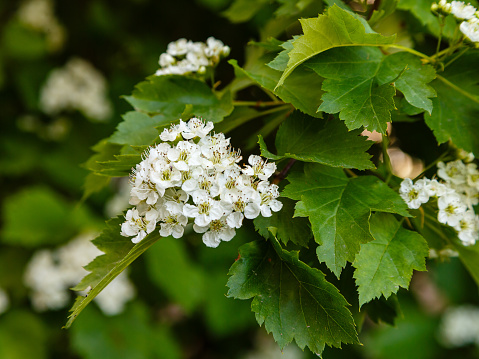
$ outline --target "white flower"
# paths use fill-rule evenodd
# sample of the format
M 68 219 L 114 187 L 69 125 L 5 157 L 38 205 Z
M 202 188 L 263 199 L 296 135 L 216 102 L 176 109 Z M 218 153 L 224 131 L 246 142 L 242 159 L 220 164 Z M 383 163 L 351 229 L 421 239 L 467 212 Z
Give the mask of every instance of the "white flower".
M 169 214 L 167 217 L 163 218 L 160 224 L 160 228 L 161 227 L 159 232 L 161 236 L 166 237 L 171 235 L 175 238 L 181 238 L 184 233 L 184 229 L 188 222 L 187 217 L 182 214 Z
M 276 171 L 276 167 L 275 163 L 268 163 L 259 156 L 255 155 L 251 155 L 248 159 L 249 166 L 247 166 L 242 170 L 244 174 L 251 176 L 256 176 L 262 180 L 266 180 Z
M 274 184 L 270 184 L 266 181 L 263 181 L 258 184 L 258 191 L 260 194 L 261 201 L 260 204 L 260 208 L 262 216 L 266 217 L 270 217 L 272 215 L 271 211 L 278 212 L 282 207 L 282 203 L 276 199 L 279 195 L 278 186 Z
M 235 229 L 242 226 L 244 218 L 253 219 L 260 215 L 268 216 L 282 208 L 282 203 L 276 199 L 279 195 L 278 186 L 267 181 L 276 169 L 275 163 L 268 163 L 259 156 L 250 156 L 250 167 L 243 172 L 237 163 L 241 160 L 240 151 L 232 149 L 229 138 L 220 133 L 210 135 L 214 125 L 197 118 L 193 118 L 186 122 L 182 121 L 163 131 L 160 136 L 164 142 L 147 150 L 142 156 L 142 160 L 133 171 L 130 182 L 132 185 L 130 203 L 137 206 L 126 213 L 125 221 L 121 226 L 121 234 L 131 238 L 134 243 L 141 241 L 144 237 L 158 227 L 161 236 L 171 236 L 178 238 L 183 236 L 185 227 L 191 218 L 198 233 L 204 233 L 203 240 L 209 246 L 217 246 L 221 240 L 230 240 L 234 235 Z M 188 43 L 189 51 L 196 51 L 202 47 L 197 43 Z M 166 142 L 174 142 L 173 146 Z M 254 175 L 247 174 L 250 170 Z
M 144 217 L 139 215 L 138 209 L 131 209 L 127 211 L 125 217 L 126 221 L 121 226 L 121 235 L 126 236 L 136 236 L 132 240 L 133 243 L 137 243 L 146 237 L 146 235 L 150 233 L 155 229 L 158 216 L 158 212 L 154 209 L 150 209 L 145 215 Z
M 103 121 L 108 119 L 112 113 L 112 106 L 107 96 L 107 82 L 103 75 L 85 60 L 78 58 L 71 58 L 63 68 L 56 69 L 51 72 L 41 90 L 40 99 L 40 107 L 46 114 L 54 116 L 64 111 L 79 110 L 86 116 L 94 120 Z
M 215 248 L 219 245 L 221 241 L 229 241 L 235 236 L 235 232 L 234 228 L 229 227 L 224 217 L 223 218 L 211 221 L 208 226 L 200 226 L 196 224 L 192 225 L 196 233 L 204 233 L 202 239 L 206 246 Z
M 155 75 L 159 76 L 164 75 L 184 75 L 197 73 L 201 75 L 207 74 L 208 68 L 214 68 L 219 62 L 221 58 L 229 55 L 230 47 L 226 46 L 220 41 L 211 37 L 207 39 L 207 44 L 200 42 L 195 42 L 189 41 L 183 38 L 169 44 L 166 53 L 160 55 L 159 64 L 161 68 L 156 71 Z
M 223 216 L 230 213 L 220 202 L 213 199 L 204 191 L 199 190 L 193 193 L 193 200 L 196 205 L 185 204 L 183 213 L 186 217 L 194 218 L 194 223 L 198 226 L 205 227 L 203 226 L 208 226 L 211 221 L 220 219 Z
M 84 266 L 103 253 L 91 243 L 91 239 L 95 237 L 92 233 L 81 235 L 64 245 L 54 250 L 40 250 L 35 253 L 27 266 L 24 277 L 24 282 L 30 290 L 31 301 L 35 310 L 40 311 L 60 309 L 67 305 L 71 297 L 69 288 L 77 284 L 88 273 L 84 268 Z M 116 314 L 122 311 L 124 304 L 134 296 L 135 291 L 132 285 L 128 280 L 124 272 L 110 283 L 95 299 L 101 310 L 108 315 Z
M 448 308 L 443 314 L 440 327 L 440 342 L 447 347 L 461 347 L 470 344 L 479 344 L 479 308 L 469 305 L 463 305 L 463 306 Z
M 464 163 L 460 160 L 455 160 L 457 161 L 452 161 L 445 164 L 442 162 L 438 162 L 437 166 L 438 168 L 437 175 L 446 181 L 450 182 L 455 185 L 459 185 L 466 182 L 466 167 Z
M 405 178 L 401 183 L 399 191 L 400 196 L 401 196 L 408 206 L 409 208 L 414 209 L 418 209 L 423 203 L 427 203 L 429 199 L 428 191 L 422 186 L 418 186 L 414 185 L 411 179 Z
M 468 40 L 474 43 L 479 43 L 479 22 L 470 20 L 469 21 L 465 21 L 460 24 L 460 31 L 465 35 Z
M 201 165 L 201 153 L 198 145 L 187 141 L 180 141 L 177 146 L 170 149 L 167 154 L 168 160 L 172 161 L 174 167 L 181 171 L 189 171 L 190 166 L 197 166 Z
M 162 67 L 167 67 L 175 64 L 176 63 L 176 59 L 170 54 L 168 53 L 164 53 L 160 55 L 159 61 L 159 65 Z
M 439 210 L 438 215 L 438 220 L 440 223 L 447 224 L 453 227 L 457 225 L 462 218 L 463 214 L 467 209 L 465 202 L 464 204 L 461 197 L 456 193 L 451 193 L 443 196 L 438 199 L 438 206 Z
M 183 129 L 182 131 L 182 135 L 184 139 L 191 139 L 196 137 L 203 138 L 210 132 L 213 130 L 214 126 L 210 121 L 206 123 L 202 120 L 198 118 L 191 118 Z
M 473 6 L 469 4 L 465 5 L 464 2 L 460 1 L 452 1 L 451 4 L 451 12 L 457 19 L 462 20 L 468 20 L 474 17 L 475 17 L 476 8 Z
M 454 227 L 458 232 L 458 236 L 461 241 L 466 245 L 473 245 L 476 241 L 478 237 L 478 229 L 477 225 L 478 223 L 478 219 L 473 210 L 470 209 L 463 213 L 458 223 Z
M 177 41 L 169 43 L 167 47 L 167 53 L 172 56 L 177 56 L 184 55 L 187 53 L 188 49 L 188 42 L 185 38 L 181 38 L 177 40 Z

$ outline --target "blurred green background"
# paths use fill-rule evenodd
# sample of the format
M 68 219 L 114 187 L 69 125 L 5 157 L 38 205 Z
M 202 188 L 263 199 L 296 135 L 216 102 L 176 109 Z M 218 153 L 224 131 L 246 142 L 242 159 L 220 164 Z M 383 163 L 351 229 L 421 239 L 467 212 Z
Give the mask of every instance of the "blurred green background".
M 244 226 L 233 240 L 215 249 L 207 248 L 192 234 L 180 241 L 168 238 L 158 242 L 130 268 L 128 286 L 111 295 L 122 303 L 113 316 L 105 313 L 107 307 L 91 303 L 69 330 L 62 329 L 75 296 L 66 289 L 73 285 L 78 272 L 68 266 L 73 256 L 81 257 L 82 252 L 71 254 L 71 241 L 78 237 L 92 238 L 101 229 L 105 219 L 124 210 L 128 204 L 128 190 L 124 180 L 112 181 L 107 188 L 82 201 L 83 185 L 87 171 L 80 166 L 92 155 L 91 147 L 113 132 L 121 117 L 130 107 L 120 96 L 130 94 L 135 84 L 156 71 L 159 57 L 169 42 L 182 37 L 202 42 L 212 35 L 232 48 L 231 57 L 242 63 L 247 41 L 260 39 L 256 29 L 274 10 L 274 4 L 268 5 L 248 22 L 232 24 L 220 14 L 231 4 L 230 0 L 163 1 L 143 0 L 108 1 L 104 0 L 31 0 L 0 2 L 0 272 L 0 359 L 87 358 L 245 358 L 315 358 L 307 349 L 304 353 L 293 345 L 281 352 L 266 331 L 257 325 L 247 302 L 226 298 L 227 271 L 237 257 L 239 245 L 255 239 L 257 235 L 252 227 Z M 479 310 L 475 285 L 456 257 L 442 263 L 430 261 L 428 273 L 414 276 L 411 293 L 400 292 L 398 305 L 394 298 L 382 304 L 393 313 L 402 312 L 394 326 L 374 323 L 374 318 L 356 318 L 362 329 L 360 337 L 365 346 L 347 346 L 342 349 L 325 349 L 324 358 L 479 358 L 479 319 L 473 324 Z M 53 70 L 65 67 L 73 59 L 81 59 L 96 83 L 97 99 L 101 103 L 87 103 L 104 109 L 102 116 L 89 113 L 78 103 L 81 93 L 52 109 L 44 104 L 52 96 L 46 89 Z M 218 69 L 220 78 L 229 81 L 233 76 L 233 69 L 223 62 Z M 84 266 L 90 259 L 86 253 L 84 258 L 75 258 Z

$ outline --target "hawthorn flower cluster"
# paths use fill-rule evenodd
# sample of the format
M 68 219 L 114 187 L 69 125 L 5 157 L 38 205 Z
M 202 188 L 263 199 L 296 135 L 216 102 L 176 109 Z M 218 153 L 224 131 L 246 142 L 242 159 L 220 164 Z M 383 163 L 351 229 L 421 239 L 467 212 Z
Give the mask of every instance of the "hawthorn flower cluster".
M 214 68 L 222 58 L 228 56 L 230 52 L 230 48 L 224 45 L 222 41 L 218 40 L 213 37 L 209 37 L 205 43 L 201 42 L 193 42 L 182 38 L 176 41 L 169 43 L 166 52 L 160 55 L 159 62 L 160 68 L 156 71 L 155 75 L 173 75 L 171 74 L 181 75 L 193 73 L 205 74 L 208 68 Z
M 217 247 L 221 241 L 229 241 L 234 237 L 236 228 L 240 228 L 244 218 L 253 219 L 260 215 L 268 217 L 282 208 L 282 203 L 276 199 L 279 195 L 278 186 L 270 183 L 268 179 L 276 170 L 275 163 L 268 163 L 259 156 L 251 155 L 248 160 L 249 164 L 242 168 L 237 164 L 242 158 L 239 152 L 231 147 L 229 138 L 225 138 L 223 133 L 208 134 L 213 130 L 213 123 L 194 118 L 187 122 L 181 121 L 160 133 L 160 138 L 163 142 L 154 147 L 150 147 L 142 156 L 143 160 L 134 169 L 131 178 L 130 204 L 137 207 L 128 210 L 125 217 L 126 221 L 121 225 L 121 235 L 132 238 L 133 243 L 137 243 L 158 227 L 160 235 L 164 237 L 171 235 L 177 239 L 183 236 L 185 227 L 189 222 L 193 222 L 193 230 L 198 233 L 203 233 L 203 242 L 209 247 Z
M 433 3 L 430 9 L 434 12 L 443 15 L 447 15 L 452 14 L 460 23 L 459 28 L 469 42 L 473 43 L 477 47 L 479 47 L 479 11 L 475 7 L 470 4 L 466 4 L 461 1 L 457 1 L 447 2 L 447 0 L 440 0 L 439 3 Z
M 455 348 L 473 344 L 479 347 L 479 308 L 471 305 L 462 305 L 460 306 L 447 308 L 442 317 L 439 332 L 440 343 L 449 348 Z
M 65 307 L 69 302 L 71 297 L 69 288 L 78 283 L 87 273 L 83 267 L 95 258 L 103 253 L 90 242 L 94 235 L 86 233 L 79 236 L 68 243 L 54 250 L 43 249 L 35 253 L 27 266 L 24 277 L 25 284 L 31 290 L 30 294 L 32 305 L 36 311 L 56 310 Z M 135 289 L 126 274 L 122 272 L 94 299 L 105 315 L 115 315 L 121 313 L 126 303 L 135 296 Z
M 60 24 L 54 13 L 55 3 L 51 0 L 26 0 L 21 3 L 17 13 L 18 18 L 21 23 L 34 30 L 44 34 L 49 50 L 54 51 L 60 50 L 64 45 L 66 38 L 66 31 L 63 25 Z
M 476 164 L 472 163 L 465 163 L 461 160 L 457 160 L 446 163 L 439 162 L 438 167 L 437 176 L 443 180 L 442 183 L 435 179 L 421 178 L 414 183 L 411 179 L 407 178 L 402 181 L 399 192 L 401 196 L 411 209 L 417 209 L 423 204 L 428 202 L 431 197 L 437 197 L 438 215 L 438 221 L 452 227 L 458 232 L 458 236 L 464 245 L 473 245 L 479 237 L 479 216 L 475 214 L 474 208 L 479 202 L 479 171 Z
M 63 68 L 58 68 L 51 71 L 41 90 L 40 99 L 40 106 L 43 112 L 49 115 L 55 116 L 64 111 L 79 110 L 86 116 L 91 119 L 99 121 L 104 121 L 111 117 L 112 111 L 112 106 L 107 95 L 107 82 L 103 75 L 88 62 L 80 58 L 71 58 Z

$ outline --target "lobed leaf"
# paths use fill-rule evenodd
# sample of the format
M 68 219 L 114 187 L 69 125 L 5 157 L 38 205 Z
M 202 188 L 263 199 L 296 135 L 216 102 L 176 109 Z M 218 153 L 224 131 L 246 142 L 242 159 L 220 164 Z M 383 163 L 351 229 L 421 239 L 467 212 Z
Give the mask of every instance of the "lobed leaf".
M 185 76 L 175 75 L 167 75 L 163 76 L 152 76 L 137 85 L 131 96 L 125 96 L 126 100 L 138 111 L 154 115 L 161 114 L 169 118 L 179 119 L 186 109 L 191 112 L 196 116 L 202 117 L 213 122 L 220 122 L 223 118 L 231 113 L 233 109 L 231 94 L 226 93 L 219 97 L 202 81 Z
M 369 227 L 369 218 L 372 211 L 395 213 L 405 216 L 409 216 L 406 205 L 399 195 L 378 178 L 373 176 L 365 176 L 348 178 L 340 168 L 334 168 L 317 164 L 305 164 L 304 174 L 292 173 L 287 177 L 290 183 L 285 188 L 281 195 L 299 201 L 296 206 L 295 216 L 308 217 L 311 223 L 315 240 L 319 245 L 317 249 L 318 260 L 325 262 L 328 267 L 338 278 L 347 261 L 353 262 L 360 249 L 360 245 L 373 240 Z
M 404 229 L 401 222 L 397 221 L 392 214 L 376 213 L 370 218 L 370 231 L 375 240 L 361 245 L 361 249 L 353 265 L 356 269 L 354 275 L 358 288 L 360 306 L 382 295 L 387 299 L 392 293 L 397 293 L 399 287 L 408 288 L 413 270 L 426 271 L 425 259 L 429 254 L 426 240 L 418 233 Z
M 290 103 L 297 109 L 314 117 L 322 117 L 317 113 L 317 109 L 320 103 L 320 99 L 323 92 L 321 91 L 322 79 L 311 70 L 305 67 L 300 68 L 287 80 L 282 88 L 275 89 L 276 84 L 282 73 L 266 65 L 273 58 L 274 54 L 266 54 L 257 61 L 243 69 L 238 66 L 236 60 L 230 60 L 229 63 L 234 67 L 237 76 L 245 75 L 262 87 L 272 92 L 285 102 Z M 310 86 L 304 86 L 305 82 Z
M 343 123 L 337 119 L 325 120 L 316 119 L 298 112 L 295 112 L 285 120 L 278 130 L 275 141 L 278 155 L 306 162 L 314 162 L 324 164 L 335 167 L 352 168 L 356 168 L 361 170 L 374 168 L 374 164 L 370 160 L 371 156 L 366 152 L 372 144 L 372 142 L 361 136 L 359 131 L 349 131 Z
M 234 263 L 229 272 L 230 277 L 227 284 L 229 288 L 228 296 L 240 299 L 253 299 L 251 308 L 256 314 L 256 319 L 261 326 L 264 322 L 267 331 L 272 333 L 274 338 L 282 349 L 294 339 L 300 348 L 307 346 L 315 353 L 320 354 L 326 345 L 340 347 L 342 343 L 359 343 L 353 319 L 350 312 L 346 307 L 348 303 L 335 287 L 326 281 L 322 272 L 307 265 L 299 260 L 297 252 L 289 252 L 283 249 L 274 237 L 269 242 L 257 241 L 243 245 L 240 249 L 240 258 Z
M 108 140 L 110 143 L 137 146 L 150 145 L 159 135 L 155 128 L 164 125 L 168 125 L 172 122 L 178 120 L 178 118 L 172 117 L 168 117 L 162 114 L 160 114 L 150 117 L 145 113 L 137 111 L 130 111 L 122 116 L 123 121 L 119 123 L 116 130 Z
M 395 88 L 401 91 L 410 105 L 432 112 L 432 102 L 429 98 L 436 96 L 435 90 L 427 84 L 435 78 L 435 71 L 431 66 L 422 64 L 418 57 L 408 53 L 397 53 L 384 56 L 379 49 L 371 47 L 351 47 L 333 49 L 319 55 L 308 61 L 305 65 L 311 68 L 321 76 L 325 78 L 322 89 L 326 92 L 322 97 L 323 102 L 318 110 L 330 113 L 339 113 L 340 119 L 344 120 L 349 130 L 363 127 L 383 133 L 387 130 L 387 122 L 391 121 L 391 112 L 395 107 L 394 100 Z
M 270 228 L 276 228 L 276 232 L 277 238 L 281 240 L 286 245 L 290 241 L 297 245 L 308 247 L 308 244 L 312 236 L 310 225 L 306 218 L 294 217 L 294 208 L 295 202 L 287 198 L 282 198 L 281 201 L 283 204 L 281 211 L 274 212 L 271 217 L 267 217 L 259 216 L 254 219 L 254 225 L 259 234 L 265 238 L 270 238 Z
M 289 53 L 289 59 L 287 67 L 278 82 L 277 87 L 282 86 L 287 77 L 301 64 L 315 56 L 325 51 L 336 47 L 359 46 L 376 46 L 390 44 L 394 42 L 395 36 L 386 37 L 377 33 L 371 32 L 370 28 L 366 28 L 365 24 L 351 12 L 342 9 L 336 5 L 329 7 L 326 14 L 320 15 L 316 18 L 304 19 L 300 19 L 304 35 L 297 38 L 293 43 L 293 48 Z
M 479 68 L 477 65 L 479 62 L 479 52 L 475 51 L 464 55 L 451 65 L 431 84 L 437 92 L 437 96 L 433 101 L 433 110 L 431 115 L 424 114 L 424 118 L 428 126 L 432 129 L 439 144 L 451 140 L 458 147 L 475 154 L 479 154 L 479 121 L 477 120 L 479 115 Z

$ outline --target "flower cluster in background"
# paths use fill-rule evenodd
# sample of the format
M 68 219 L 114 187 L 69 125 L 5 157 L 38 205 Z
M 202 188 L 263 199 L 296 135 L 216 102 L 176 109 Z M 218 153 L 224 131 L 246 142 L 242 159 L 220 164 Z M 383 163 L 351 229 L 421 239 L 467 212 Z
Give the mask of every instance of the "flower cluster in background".
M 31 290 L 31 301 L 33 306 L 37 311 L 54 310 L 70 305 L 71 297 L 69 288 L 77 284 L 88 273 L 83 267 L 99 255 L 104 254 L 92 244 L 91 239 L 95 237 L 90 234 L 84 234 L 74 239 L 65 245 L 55 250 L 40 250 L 35 253 L 28 264 L 24 277 L 24 282 Z M 135 296 L 135 289 L 124 272 L 117 277 L 94 299 L 102 311 L 108 315 L 114 315 L 122 312 L 125 304 Z
M 54 3 L 50 0 L 27 0 L 22 3 L 18 10 L 18 17 L 20 22 L 37 31 L 44 33 L 50 50 L 53 51 L 59 50 L 65 42 L 66 34 L 64 27 L 60 24 L 54 14 Z
M 442 317 L 439 334 L 440 342 L 447 347 L 460 347 L 471 344 L 479 345 L 479 308 L 471 305 L 464 305 L 456 307 L 451 307 L 446 310 Z
M 473 245 L 476 241 L 478 237 L 479 225 L 479 216 L 476 215 L 473 207 L 479 203 L 479 171 L 475 163 L 465 163 L 461 160 L 457 160 L 445 163 L 439 161 L 437 175 L 444 181 L 440 182 L 434 179 L 421 178 L 414 183 L 411 179 L 407 178 L 403 180 L 399 191 L 401 196 L 411 209 L 417 209 L 423 204 L 428 202 L 431 197 L 437 197 L 438 215 L 438 222 L 452 226 L 458 233 L 458 236 L 464 245 Z
M 56 69 L 51 72 L 41 90 L 40 99 L 40 106 L 43 112 L 49 115 L 56 115 L 63 111 L 79 110 L 87 117 L 94 120 L 103 121 L 109 119 L 112 114 L 112 106 L 107 96 L 107 84 L 104 76 L 87 61 L 79 58 L 71 58 L 63 68 Z
M 157 76 L 174 74 L 179 75 L 194 73 L 205 74 L 209 68 L 214 68 L 222 58 L 228 56 L 230 52 L 230 48 L 224 45 L 222 41 L 218 40 L 213 37 L 209 37 L 205 43 L 201 42 L 193 42 L 182 38 L 176 41 L 169 43 L 166 52 L 160 55 L 159 62 L 160 68 L 155 73 Z
M 196 117 L 186 122 L 182 121 L 161 133 L 160 138 L 163 142 L 144 153 L 142 162 L 137 165 L 131 177 L 132 186 L 130 204 L 137 206 L 126 213 L 126 220 L 121 227 L 121 235 L 135 237 L 131 240 L 136 243 L 160 226 L 160 236 L 183 237 L 185 227 L 192 218 L 194 232 L 203 233 L 203 242 L 210 247 L 217 247 L 221 241 L 229 241 L 235 236 L 235 228 L 240 228 L 244 218 L 255 219 L 259 214 L 268 217 L 282 208 L 282 203 L 276 199 L 279 195 L 278 186 L 270 183 L 268 179 L 276 170 L 275 163 L 268 163 L 259 156 L 251 155 L 248 160 L 249 164 L 242 169 L 237 163 L 242 159 L 239 151 L 234 150 L 230 144 L 230 139 L 225 137 L 223 133 L 209 134 L 214 127 L 212 122 L 204 122 Z
M 477 47 L 479 46 L 479 13 L 475 7 L 470 4 L 466 4 L 461 1 L 453 1 L 449 3 L 445 0 L 440 0 L 439 3 L 432 3 L 431 10 L 442 15 L 447 15 L 452 14 L 460 23 L 459 27 L 461 32 L 464 34 L 467 39 Z

